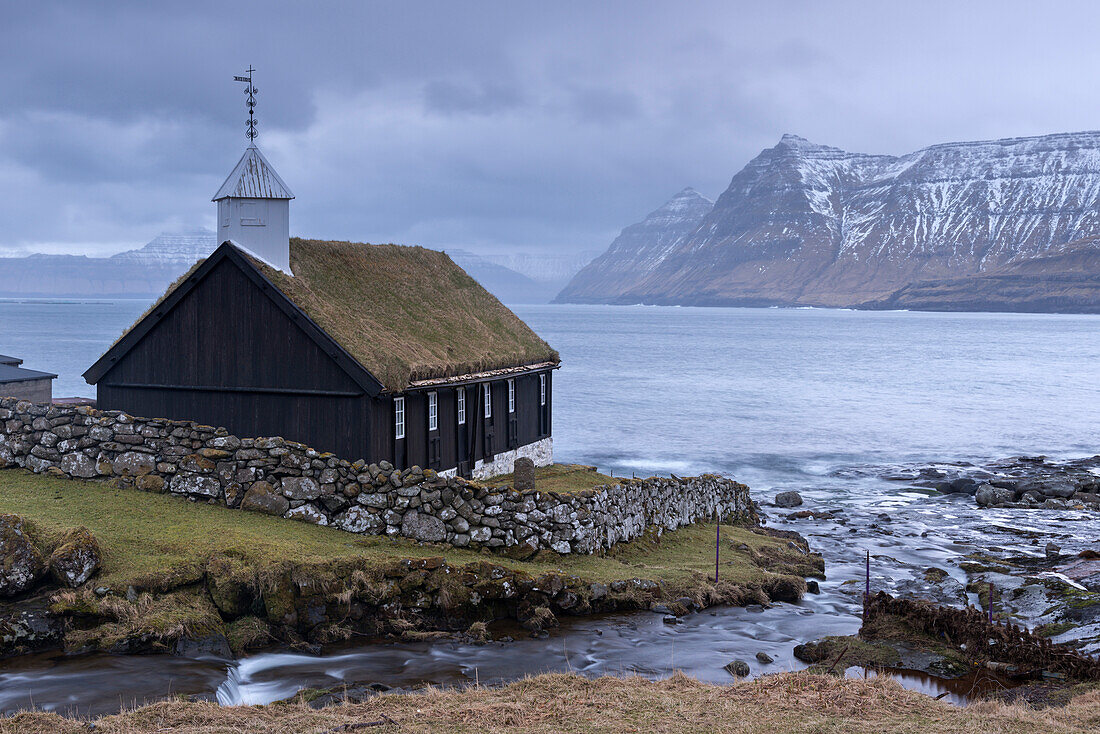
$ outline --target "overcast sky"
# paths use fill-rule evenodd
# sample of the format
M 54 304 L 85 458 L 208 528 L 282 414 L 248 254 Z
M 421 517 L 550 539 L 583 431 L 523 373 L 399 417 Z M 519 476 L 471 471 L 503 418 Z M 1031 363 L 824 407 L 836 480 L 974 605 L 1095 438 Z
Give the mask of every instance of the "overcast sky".
M 161 231 L 215 223 L 210 198 L 244 150 L 244 94 L 231 78 L 252 64 L 257 70 L 259 145 L 294 192 L 290 231 L 303 236 L 501 252 L 602 250 L 619 231 L 689 184 L 714 199 L 747 161 L 788 132 L 849 150 L 898 154 L 940 142 L 1087 130 L 1099 127 L 1100 7 L 1096 3 L 692 2 L 273 2 L 2 2 L 0 15 L 0 255 L 40 251 L 107 254 L 141 245 Z

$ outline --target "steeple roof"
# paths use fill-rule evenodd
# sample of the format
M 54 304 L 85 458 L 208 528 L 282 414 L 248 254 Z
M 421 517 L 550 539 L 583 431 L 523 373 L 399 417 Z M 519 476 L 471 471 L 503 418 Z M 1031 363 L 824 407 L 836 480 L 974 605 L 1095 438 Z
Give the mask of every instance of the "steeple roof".
M 213 198 L 213 202 L 228 197 L 248 198 L 293 199 L 293 194 L 258 148 L 253 144 L 248 147 L 235 167 Z

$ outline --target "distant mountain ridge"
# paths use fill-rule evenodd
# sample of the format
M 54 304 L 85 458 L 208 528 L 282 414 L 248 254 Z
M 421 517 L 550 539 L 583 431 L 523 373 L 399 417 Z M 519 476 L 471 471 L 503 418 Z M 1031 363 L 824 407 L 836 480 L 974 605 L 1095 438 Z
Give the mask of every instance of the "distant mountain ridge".
M 149 298 L 161 295 L 170 284 L 198 260 L 206 257 L 216 248 L 216 232 L 199 228 L 173 233 L 163 233 L 142 247 L 103 258 L 68 255 L 36 254 L 24 257 L 0 258 L 0 297 L 84 297 L 107 298 Z
M 901 156 L 856 154 L 788 135 L 744 166 L 710 210 L 685 234 L 628 226 L 608 251 L 583 271 L 558 295 L 560 301 L 702 305 L 796 305 L 999 310 L 1100 311 L 1100 132 L 1086 132 L 981 142 L 940 144 Z

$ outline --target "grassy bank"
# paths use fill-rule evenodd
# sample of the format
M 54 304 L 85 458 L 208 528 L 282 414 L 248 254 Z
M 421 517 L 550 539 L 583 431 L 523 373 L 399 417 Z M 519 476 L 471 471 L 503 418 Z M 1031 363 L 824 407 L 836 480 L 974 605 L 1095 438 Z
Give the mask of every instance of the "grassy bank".
M 424 695 L 382 695 L 366 702 L 314 710 L 301 703 L 252 707 L 220 708 L 213 703 L 161 703 L 95 721 L 96 732 L 251 733 L 371 731 L 376 732 L 602 732 L 613 734 L 632 732 L 773 732 L 881 734 L 919 732 L 923 734 L 1011 734 L 1096 732 L 1100 725 L 1100 690 L 1076 697 L 1064 707 L 1038 710 L 995 702 L 981 702 L 961 709 L 908 690 L 889 679 L 851 680 L 805 674 L 785 673 L 727 687 L 703 684 L 681 675 L 656 683 L 637 678 L 591 680 L 564 674 L 538 676 L 498 689 L 475 689 L 459 692 L 430 691 Z M 87 732 L 87 723 L 65 720 L 57 715 L 35 713 L 0 720 L 0 732 L 56 733 Z
M 535 468 L 536 487 L 543 492 L 572 493 L 590 489 L 602 485 L 613 484 L 616 480 L 612 477 L 599 472 L 593 466 L 574 464 L 554 464 Z M 495 487 L 514 487 L 514 474 L 505 474 L 485 481 L 484 484 Z
M 795 600 L 805 588 L 802 578 L 822 572 L 821 559 L 789 545 L 788 539 L 771 537 L 744 527 L 722 526 L 721 583 L 713 583 L 715 526 L 702 524 L 639 539 L 597 556 L 560 555 L 546 550 L 524 558 L 378 536 L 359 536 L 334 529 L 157 494 L 116 488 L 100 483 L 41 476 L 18 470 L 1 470 L 0 511 L 23 516 L 46 541 L 80 525 L 95 535 L 103 554 L 102 570 L 81 589 L 54 594 L 51 608 L 70 619 L 63 644 L 70 650 L 105 649 L 117 652 L 142 652 L 163 649 L 178 638 L 225 634 L 236 652 L 273 641 L 325 643 L 355 635 L 406 635 L 436 630 L 460 631 L 469 625 L 510 617 L 537 630 L 553 624 L 555 615 L 645 608 L 656 602 L 670 602 L 675 612 L 722 603 L 767 603 L 769 598 Z
M 532 575 L 556 572 L 574 574 L 601 584 L 641 576 L 676 583 L 713 572 L 715 533 L 714 524 L 698 524 L 652 538 L 624 544 L 604 556 L 562 556 L 546 550 L 525 561 L 515 560 L 502 555 L 377 536 L 359 536 L 335 529 L 265 515 L 192 502 L 179 497 L 112 488 L 102 483 L 48 477 L 13 469 L 0 471 L 0 511 L 21 515 L 47 534 L 60 535 L 71 527 L 85 526 L 95 535 L 104 551 L 103 568 L 95 579 L 95 585 L 124 589 L 131 584 L 146 585 L 150 579 L 193 574 L 214 555 L 225 554 L 256 568 L 271 568 L 283 563 L 304 564 L 358 561 L 385 567 L 400 559 L 442 558 L 454 566 L 490 559 Z M 753 533 L 749 528 L 723 526 L 723 579 L 744 585 L 763 581 L 769 573 L 759 555 L 798 562 L 798 554 L 785 553 L 787 541 Z

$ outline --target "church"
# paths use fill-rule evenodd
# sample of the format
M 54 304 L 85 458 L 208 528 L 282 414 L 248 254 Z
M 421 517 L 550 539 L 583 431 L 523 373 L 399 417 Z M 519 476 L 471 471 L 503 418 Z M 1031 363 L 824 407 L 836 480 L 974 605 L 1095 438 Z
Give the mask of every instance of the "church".
M 253 141 L 215 195 L 219 248 L 184 275 L 83 375 L 96 389 L 98 407 L 139 416 L 188 420 L 221 427 L 240 437 L 283 437 L 350 460 L 388 461 L 400 468 L 415 466 L 479 479 L 511 471 L 514 459 L 527 456 L 540 466 L 552 462 L 552 372 L 560 365 L 557 351 L 443 253 L 418 247 L 309 240 L 289 237 L 289 202 L 295 197 Z

